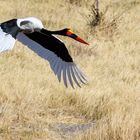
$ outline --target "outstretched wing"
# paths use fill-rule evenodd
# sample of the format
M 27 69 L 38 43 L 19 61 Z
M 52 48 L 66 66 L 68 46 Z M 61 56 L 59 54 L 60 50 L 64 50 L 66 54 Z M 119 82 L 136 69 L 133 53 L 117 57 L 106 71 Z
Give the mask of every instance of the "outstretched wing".
M 3 52 L 9 50 L 13 48 L 16 40 L 15 41 L 16 37 L 17 33 L 18 35 L 19 28 L 18 28 L 16 23 L 16 19 L 11 19 L 13 20 L 10 20 L 0 24 L 0 52 Z
M 81 71 L 76 65 L 70 55 L 67 49 L 62 41 L 51 35 L 46 35 L 39 32 L 33 32 L 35 33 L 28 34 L 20 33 L 17 35 L 17 39 L 25 45 L 27 46 L 41 57 L 49 61 L 51 67 L 55 74 L 56 75 L 57 75 L 59 81 L 61 81 L 61 77 L 63 77 L 63 80 L 66 87 L 67 87 L 69 82 L 74 89 L 74 83 L 76 83 L 81 88 L 80 83 L 86 83 L 86 79 L 84 74 Z

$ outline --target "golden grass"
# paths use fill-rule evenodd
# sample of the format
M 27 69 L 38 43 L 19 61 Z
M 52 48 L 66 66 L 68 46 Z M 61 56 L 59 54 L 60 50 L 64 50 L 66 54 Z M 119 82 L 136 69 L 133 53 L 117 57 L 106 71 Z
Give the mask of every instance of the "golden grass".
M 76 42 L 73 40 L 63 38 L 76 62 L 85 72 L 89 78 L 89 84 L 80 88 L 73 89 L 69 88 L 67 89 L 61 84 L 58 81 L 51 70 L 47 62 L 43 60 L 20 43 L 18 41 L 15 48 L 7 53 L 0 54 L 0 140 L 44 140 L 48 139 L 51 140 L 58 139 L 55 133 L 49 131 L 48 126 L 59 122 L 75 124 L 90 122 L 96 122 L 96 128 L 79 134 L 75 138 L 73 135 L 72 139 L 79 140 L 136 140 L 140 139 L 140 53 L 140 26 L 139 22 L 140 4 L 138 0 L 127 0 L 123 2 L 120 0 L 114 2 L 106 0 L 101 2 L 101 10 L 103 11 L 108 4 L 109 8 L 105 15 L 101 25 L 94 30 L 88 25 L 88 20 L 87 18 L 90 13 L 90 8 L 93 3 L 92 0 L 68 0 L 70 1 L 62 0 L 57 1 L 51 0 L 26 0 L 22 1 L 18 0 L 6 0 L 4 1 L 0 1 L 0 18 L 1 22 L 13 18 L 17 17 L 35 16 L 40 18 L 48 29 L 58 29 L 66 27 L 70 27 L 89 42 L 91 46 L 85 46 Z M 122 15 L 116 19 L 115 24 L 110 26 L 111 21 L 118 15 Z

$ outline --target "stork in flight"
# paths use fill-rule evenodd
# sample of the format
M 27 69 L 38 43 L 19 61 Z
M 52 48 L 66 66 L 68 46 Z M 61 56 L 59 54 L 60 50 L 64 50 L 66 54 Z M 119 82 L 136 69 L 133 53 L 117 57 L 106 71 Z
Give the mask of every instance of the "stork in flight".
M 56 76 L 57 76 L 59 81 L 60 81 L 63 76 L 63 80 L 66 87 L 68 87 L 68 83 L 69 84 L 74 88 L 74 82 L 77 86 L 81 87 L 81 83 L 86 83 L 87 81 L 85 76 L 82 72 L 77 66 L 74 62 L 67 49 L 65 45 L 61 40 L 54 36 L 54 35 L 58 35 L 67 36 L 72 38 L 80 42 L 88 45 L 89 44 L 75 34 L 68 28 L 56 31 L 51 31 L 44 29 L 42 22 L 38 19 L 34 17 L 27 17 L 29 18 L 18 19 L 14 19 L 4 22 L 0 24 L 0 52 L 5 52 L 3 51 L 11 50 L 14 46 L 16 40 L 20 41 L 21 42 L 41 57 L 47 60 L 48 60 L 49 63 Z

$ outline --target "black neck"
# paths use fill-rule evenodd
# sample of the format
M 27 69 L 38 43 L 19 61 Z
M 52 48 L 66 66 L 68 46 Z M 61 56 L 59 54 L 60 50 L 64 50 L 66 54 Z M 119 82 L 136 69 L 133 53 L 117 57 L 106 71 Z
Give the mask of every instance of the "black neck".
M 57 35 L 61 35 L 65 36 L 65 34 L 64 30 L 52 31 L 44 29 L 41 29 L 41 33 L 43 33 L 47 35 L 56 34 Z

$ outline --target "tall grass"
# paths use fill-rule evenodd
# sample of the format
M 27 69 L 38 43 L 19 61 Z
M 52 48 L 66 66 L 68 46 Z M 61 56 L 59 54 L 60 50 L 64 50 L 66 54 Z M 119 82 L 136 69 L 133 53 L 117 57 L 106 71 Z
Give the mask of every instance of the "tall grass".
M 89 83 L 81 88 L 72 89 L 70 88 L 66 89 L 56 78 L 50 68 L 48 62 L 44 61 L 30 50 L 18 42 L 13 50 L 6 53 L 0 54 L 0 140 L 16 140 L 20 139 L 24 140 L 47 139 L 58 139 L 57 134 L 49 131 L 48 127 L 58 122 L 76 124 L 78 123 L 95 122 L 97 127 L 84 133 L 80 133 L 75 137 L 71 138 L 77 140 L 136 140 L 140 139 L 140 72 L 139 64 L 140 60 L 140 26 L 139 22 L 140 4 L 138 0 L 129 0 L 123 1 L 119 0 L 115 1 L 107 0 L 100 2 L 100 10 L 103 16 L 102 16 L 100 24 L 95 28 L 89 25 L 92 15 L 91 9 L 93 4 L 93 0 L 75 0 L 77 1 L 69 0 L 70 1 L 62 0 L 57 1 L 51 0 L 26 0 L 22 1 L 18 0 L 6 0 L 4 1 L 0 1 L 0 18 L 1 22 L 5 21 L 9 19 L 30 16 L 35 16 L 40 18 L 47 29 L 55 30 L 67 27 L 71 27 L 71 29 L 90 43 L 90 46 L 85 46 L 78 43 L 71 39 L 62 38 L 77 64 L 85 71 L 89 78 Z

